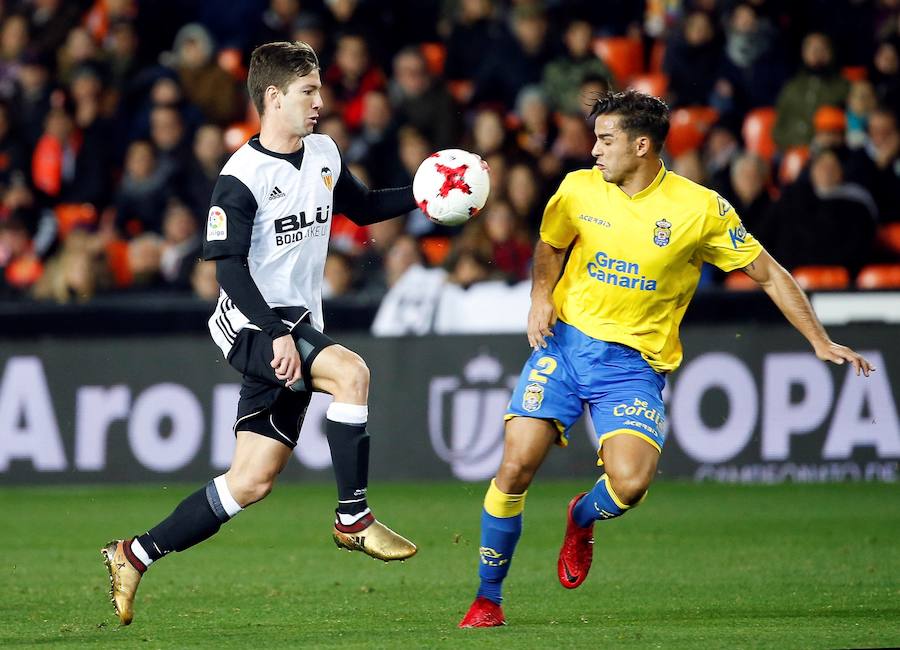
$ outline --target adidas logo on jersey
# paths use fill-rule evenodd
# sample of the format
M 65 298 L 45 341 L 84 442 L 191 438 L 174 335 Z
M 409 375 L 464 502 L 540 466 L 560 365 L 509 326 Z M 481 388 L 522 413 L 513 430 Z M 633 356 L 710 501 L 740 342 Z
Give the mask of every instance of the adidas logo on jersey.
M 281 198 L 283 198 L 287 195 L 277 186 L 275 186 L 268 196 L 268 200 L 270 201 Z

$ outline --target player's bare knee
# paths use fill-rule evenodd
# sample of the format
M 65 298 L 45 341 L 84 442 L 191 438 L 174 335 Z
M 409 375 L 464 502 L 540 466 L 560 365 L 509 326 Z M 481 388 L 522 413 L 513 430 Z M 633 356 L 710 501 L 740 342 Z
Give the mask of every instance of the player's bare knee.
M 616 475 L 608 474 L 610 487 L 621 502 L 629 506 L 637 504 L 643 497 L 649 487 L 650 479 L 641 473 L 637 472 L 630 473 L 621 473 Z
M 229 475 L 227 478 L 228 485 L 233 497 L 242 507 L 246 507 L 263 499 L 271 492 L 274 484 L 274 477 L 251 475 Z
M 336 400 L 345 401 L 351 401 L 355 403 L 365 403 L 367 399 L 370 377 L 370 371 L 364 360 L 357 354 L 348 350 L 341 358 L 340 368 L 336 381 L 338 394 L 335 395 Z
M 520 494 L 527 490 L 536 471 L 537 467 L 521 461 L 517 459 L 504 459 L 501 464 L 496 477 L 497 487 L 502 491 L 508 494 Z

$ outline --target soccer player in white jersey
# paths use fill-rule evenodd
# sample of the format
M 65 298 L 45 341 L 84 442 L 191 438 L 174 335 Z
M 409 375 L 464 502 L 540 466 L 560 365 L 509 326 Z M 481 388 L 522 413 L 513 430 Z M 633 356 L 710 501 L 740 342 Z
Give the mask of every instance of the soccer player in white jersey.
M 566 530 L 557 563 L 558 580 L 568 590 L 582 585 L 593 561 L 593 525 L 625 514 L 641 502 L 654 475 L 665 438 L 665 408 L 661 394 L 667 376 L 683 359 L 678 327 L 698 283 L 704 261 L 729 271 L 740 268 L 762 287 L 795 328 L 806 337 L 820 359 L 852 366 L 868 376 L 872 366 L 856 352 L 831 340 L 796 282 L 745 229 L 732 207 L 716 193 L 666 170 L 659 155 L 669 127 L 669 111 L 662 100 L 633 91 L 600 97 L 593 108 L 596 166 L 568 174 L 546 206 L 534 255 L 532 301 L 526 330 L 533 353 L 524 367 L 507 412 L 503 458 L 483 500 L 478 591 L 459 627 L 492 627 L 505 624 L 501 592 L 521 533 L 527 488 L 553 444 L 566 445 L 569 430 L 588 406 L 599 444 L 599 463 L 605 470 L 591 490 L 575 495 L 569 503 Z
M 369 371 L 362 357 L 324 336 L 321 293 L 332 215 L 341 211 L 359 224 L 369 224 L 409 212 L 416 206 L 411 187 L 370 191 L 344 167 L 339 149 L 331 138 L 313 133 L 323 104 L 318 59 L 311 46 L 301 42 L 277 42 L 259 46 L 251 56 L 247 88 L 261 117 L 261 132 L 237 151 L 224 166 L 213 193 L 204 242 L 204 259 L 215 260 L 221 295 L 209 323 L 212 335 L 231 365 L 244 375 L 235 427 L 236 445 L 230 469 L 184 499 L 168 517 L 147 532 L 127 540 L 114 540 L 101 549 L 110 575 L 112 602 L 123 626 L 132 622 L 134 597 L 142 575 L 153 562 L 173 551 L 182 551 L 214 535 L 223 524 L 245 508 L 265 497 L 293 452 L 312 391 L 328 392 L 335 398 L 327 410 L 326 431 L 338 488 L 338 502 L 332 534 L 336 545 L 386 561 L 406 559 L 416 553 L 416 546 L 375 519 L 367 504 L 369 437 L 366 431 Z

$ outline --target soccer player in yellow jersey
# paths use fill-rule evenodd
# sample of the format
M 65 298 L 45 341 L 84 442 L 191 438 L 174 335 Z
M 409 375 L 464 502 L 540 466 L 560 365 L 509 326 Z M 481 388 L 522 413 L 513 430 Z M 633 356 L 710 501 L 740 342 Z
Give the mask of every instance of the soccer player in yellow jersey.
M 730 204 L 716 193 L 667 170 L 659 157 L 669 127 L 667 106 L 659 99 L 629 90 L 599 98 L 593 108 L 596 166 L 568 174 L 546 207 L 534 256 L 532 300 L 527 327 L 528 340 L 534 351 L 523 370 L 506 415 L 505 442 L 502 463 L 484 498 L 478 593 L 459 627 L 490 627 L 505 624 L 500 591 L 521 532 L 527 487 L 553 444 L 566 445 L 568 432 L 587 404 L 600 443 L 599 462 L 605 472 L 590 491 L 575 496 L 568 505 L 567 527 L 558 561 L 558 577 L 564 588 L 575 588 L 584 581 L 592 564 L 593 522 L 621 516 L 640 503 L 654 475 L 665 436 L 665 409 L 661 396 L 666 374 L 677 368 L 682 358 L 678 327 L 698 283 L 702 264 L 707 261 L 726 271 L 741 269 L 762 287 L 795 328 L 807 339 L 820 359 L 840 364 L 848 362 L 867 376 L 874 368 L 855 351 L 831 341 L 796 282 L 745 229 Z

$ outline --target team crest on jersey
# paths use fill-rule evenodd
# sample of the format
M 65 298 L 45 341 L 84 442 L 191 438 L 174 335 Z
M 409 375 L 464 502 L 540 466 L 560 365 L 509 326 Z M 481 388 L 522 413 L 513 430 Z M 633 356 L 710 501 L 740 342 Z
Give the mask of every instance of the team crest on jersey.
M 541 407 L 544 396 L 544 388 L 541 384 L 531 383 L 526 386 L 523 396 L 522 403 L 522 407 L 525 411 L 532 412 L 536 411 Z
M 321 173 L 322 179 L 326 187 L 331 192 L 333 188 L 333 175 L 331 170 L 327 167 L 322 167 Z
M 220 206 L 212 206 L 209 211 L 208 216 L 206 232 L 206 237 L 207 241 L 222 241 L 227 239 L 227 223 L 225 211 Z
M 672 224 L 665 219 L 660 219 L 655 224 L 653 239 L 653 241 L 657 246 L 664 247 L 670 242 Z

